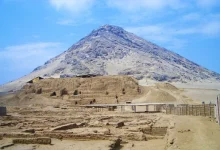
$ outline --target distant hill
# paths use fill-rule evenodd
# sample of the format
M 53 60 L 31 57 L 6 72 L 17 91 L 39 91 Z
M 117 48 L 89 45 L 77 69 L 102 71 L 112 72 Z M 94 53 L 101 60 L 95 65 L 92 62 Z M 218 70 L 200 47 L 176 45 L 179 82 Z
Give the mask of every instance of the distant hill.
M 97 29 L 92 31 L 89 35 L 70 47 L 68 50 L 57 56 L 51 59 L 41 66 L 36 68 L 32 73 L 20 79 L 2 86 L 1 89 L 5 89 L 9 90 L 15 87 L 19 87 L 29 80 L 37 76 L 48 77 L 57 77 L 55 78 L 73 76 L 89 74 L 110 75 L 130 75 L 139 80 L 145 79 L 150 80 L 157 81 L 180 82 L 184 83 L 189 82 L 207 82 L 211 81 L 213 82 L 220 81 L 220 74 L 211 71 L 179 55 L 164 48 L 162 48 L 133 34 L 126 31 L 120 27 L 109 25 L 104 25 Z

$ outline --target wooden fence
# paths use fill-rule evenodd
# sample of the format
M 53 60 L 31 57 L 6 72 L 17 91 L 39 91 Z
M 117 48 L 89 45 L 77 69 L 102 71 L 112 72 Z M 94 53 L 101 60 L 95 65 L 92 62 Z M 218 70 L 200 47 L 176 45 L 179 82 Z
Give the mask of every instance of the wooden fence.
M 194 105 L 182 104 L 183 105 L 171 106 L 167 106 L 166 109 L 166 114 L 184 115 L 201 116 L 209 116 L 214 118 L 215 116 L 215 105 L 213 104 Z

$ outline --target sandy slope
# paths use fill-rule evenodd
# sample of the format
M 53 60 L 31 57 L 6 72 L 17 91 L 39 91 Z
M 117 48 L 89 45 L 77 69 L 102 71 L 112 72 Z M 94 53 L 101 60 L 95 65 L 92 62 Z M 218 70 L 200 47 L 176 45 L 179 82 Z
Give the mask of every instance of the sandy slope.
M 197 150 L 219 150 L 220 148 L 219 137 L 220 139 L 220 133 L 219 126 L 210 119 L 205 117 L 187 116 L 174 116 L 175 128 L 171 129 L 169 135 L 170 140 L 174 139 L 174 143 L 166 148 L 169 150 L 180 150 L 178 149 L 185 150 L 192 150 L 190 149 Z
M 216 99 L 218 94 L 220 94 L 220 84 L 218 83 L 189 83 L 185 84 L 179 83 L 171 83 L 183 91 L 183 94 L 200 103 L 204 102 L 207 103 L 216 103 Z

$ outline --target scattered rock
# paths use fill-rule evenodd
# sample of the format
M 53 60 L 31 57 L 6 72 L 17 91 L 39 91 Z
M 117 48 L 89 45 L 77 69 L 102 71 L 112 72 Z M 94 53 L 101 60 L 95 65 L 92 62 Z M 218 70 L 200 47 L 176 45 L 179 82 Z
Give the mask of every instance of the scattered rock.
M 124 126 L 124 122 L 118 122 L 116 126 L 116 128 L 120 128 Z
M 111 116 L 109 117 L 104 117 L 100 119 L 99 120 L 99 121 L 108 120 L 114 118 Z
M 88 124 L 85 122 L 83 122 L 78 124 L 77 123 L 78 127 L 86 127 Z
M 94 133 L 98 133 L 98 131 L 97 130 L 93 130 Z
M 10 144 L 6 144 L 0 145 L 0 149 L 4 149 L 10 147 L 14 145 L 13 143 L 8 143 Z
M 68 109 L 66 107 L 62 107 L 61 109 Z
M 176 128 L 175 127 L 175 123 L 174 122 L 170 122 L 169 130 L 170 129 Z
M 57 104 L 57 105 L 52 106 L 55 108 L 59 108 L 61 107 Z
M 114 140 L 113 139 L 112 144 L 109 145 L 111 146 L 109 146 L 111 150 L 113 150 L 119 147 L 120 147 L 120 145 L 122 141 L 120 138 L 118 138 Z
M 107 131 L 104 131 L 105 136 L 106 135 L 110 135 L 110 129 L 107 129 Z
M 174 143 L 175 139 L 173 139 L 169 142 L 172 146 Z
M 52 96 L 56 96 L 56 92 L 53 92 L 49 95 Z
M 106 122 L 105 124 L 106 126 L 110 125 L 109 122 Z
M 15 126 L 19 129 L 23 129 L 21 128 L 25 125 L 23 123 L 19 123 Z
M 177 131 L 180 133 L 190 132 L 192 130 L 189 129 L 187 130 L 183 130 Z
M 22 132 L 31 133 L 35 133 L 35 129 L 25 129 L 27 130 L 23 130 Z

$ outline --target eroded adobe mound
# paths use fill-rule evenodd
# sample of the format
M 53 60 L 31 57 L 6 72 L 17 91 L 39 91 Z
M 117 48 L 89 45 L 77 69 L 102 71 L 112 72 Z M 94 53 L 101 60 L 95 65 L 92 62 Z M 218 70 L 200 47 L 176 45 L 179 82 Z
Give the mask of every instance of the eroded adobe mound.
M 71 101 L 75 104 L 108 103 L 115 103 L 117 97 L 119 101 L 125 101 L 140 95 L 141 91 L 141 87 L 140 87 L 135 79 L 131 77 L 127 76 L 98 76 L 100 77 L 84 78 L 69 78 L 49 79 L 51 78 L 41 80 L 35 83 L 25 85 L 23 88 L 23 93 L 27 95 L 33 94 L 33 93 L 37 95 L 41 95 L 48 98 L 57 99 L 62 99 L 66 100 Z

